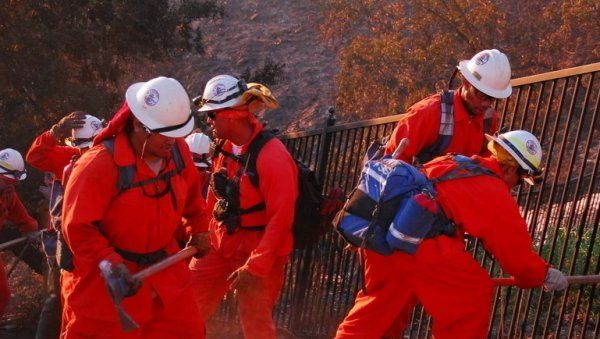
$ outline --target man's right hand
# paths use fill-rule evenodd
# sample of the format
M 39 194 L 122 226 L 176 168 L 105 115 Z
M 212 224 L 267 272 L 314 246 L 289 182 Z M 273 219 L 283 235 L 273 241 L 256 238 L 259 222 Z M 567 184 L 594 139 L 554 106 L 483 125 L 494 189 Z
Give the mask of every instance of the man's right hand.
M 52 127 L 50 131 L 54 137 L 59 142 L 70 135 L 72 129 L 78 129 L 83 127 L 85 123 L 85 119 L 86 113 L 82 111 L 75 111 L 64 117 L 56 124 Z
M 207 254 L 211 247 L 211 242 L 209 232 L 204 232 L 200 233 L 191 235 L 189 240 L 186 245 L 189 246 L 193 246 L 197 248 L 198 252 L 193 256 L 196 258 L 200 258 Z
M 553 268 L 549 268 L 543 285 L 543 289 L 547 292 L 555 291 L 559 291 L 567 288 L 569 284 L 567 280 L 562 272 L 558 270 Z

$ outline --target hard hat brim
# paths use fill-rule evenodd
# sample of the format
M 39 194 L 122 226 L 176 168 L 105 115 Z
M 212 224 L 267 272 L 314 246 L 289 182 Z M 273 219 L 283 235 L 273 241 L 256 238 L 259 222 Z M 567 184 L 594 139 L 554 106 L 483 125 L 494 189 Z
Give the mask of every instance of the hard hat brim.
M 492 141 L 497 143 L 513 157 L 517 162 L 520 166 L 522 168 L 529 171 L 536 171 L 528 165 L 513 151 L 511 147 L 510 147 L 502 140 L 494 136 L 487 134 L 485 134 L 485 136 L 488 141 Z
M 144 114 L 144 107 L 141 106 L 136 99 L 137 93 L 146 82 L 137 82 L 128 87 L 125 95 L 127 104 L 135 117 L 143 124 L 147 127 L 151 129 L 165 127 L 155 121 Z M 188 123 L 182 127 L 174 130 L 158 133 L 165 136 L 173 138 L 184 137 L 191 133 L 194 127 L 195 121 L 193 115 Z M 192 114 L 190 108 L 190 115 Z
M 471 73 L 467 66 L 469 60 L 462 60 L 457 67 L 466 80 L 471 84 L 477 89 L 482 92 L 494 98 L 499 99 L 503 99 L 509 97 L 512 93 L 512 87 L 509 82 L 509 85 L 505 89 L 501 90 L 497 90 L 486 87 Z
M 241 105 L 243 103 L 241 94 L 240 96 L 239 96 L 228 101 L 223 103 L 218 104 L 214 103 L 207 103 L 202 106 L 197 110 L 200 112 L 211 111 L 220 109 L 225 108 L 233 107 Z

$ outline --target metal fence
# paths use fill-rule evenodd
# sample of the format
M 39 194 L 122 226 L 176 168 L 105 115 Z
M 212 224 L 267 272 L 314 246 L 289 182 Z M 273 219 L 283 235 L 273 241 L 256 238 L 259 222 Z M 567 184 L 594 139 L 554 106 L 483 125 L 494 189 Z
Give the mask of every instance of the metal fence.
M 527 129 L 540 138 L 544 152 L 543 166 L 545 170 L 544 183 L 533 188 L 521 186 L 513 192 L 528 223 L 536 251 L 557 268 L 570 275 L 600 274 L 600 241 L 597 234 L 599 230 L 600 191 L 598 165 L 600 142 L 600 123 L 598 117 L 598 107 L 600 99 L 600 62 L 589 65 L 512 80 L 514 91 L 509 98 L 495 102 L 503 126 L 509 129 Z M 330 232 L 317 244 L 302 251 L 296 251 L 287 267 L 286 281 L 274 315 L 278 326 L 302 337 L 331 337 L 351 305 L 362 280 L 356 254 L 344 250 L 345 242 L 334 232 Z M 523 290 L 512 287 L 497 288 L 490 325 L 490 338 L 548 337 L 559 338 L 600 338 L 600 292 L 595 285 L 574 285 L 565 292 L 542 293 L 540 289 Z M 324 184 L 324 193 L 334 187 L 342 187 L 347 194 L 356 183 L 365 151 L 370 141 L 390 134 L 400 115 L 335 126 L 330 118 L 322 129 L 288 134 L 282 138 L 293 155 L 314 168 Z M 406 334 L 413 338 L 431 337 L 430 320 L 420 307 L 413 312 L 412 323 Z M 494 278 L 502 275 L 500 268 L 476 240 L 465 245 Z M 235 317 L 235 303 L 230 296 L 221 309 L 219 314 L 227 318 Z

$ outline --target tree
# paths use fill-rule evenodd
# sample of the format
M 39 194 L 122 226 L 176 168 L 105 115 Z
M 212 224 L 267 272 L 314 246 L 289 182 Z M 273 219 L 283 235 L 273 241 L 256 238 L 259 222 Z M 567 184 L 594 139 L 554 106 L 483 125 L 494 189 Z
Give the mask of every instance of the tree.
M 35 136 L 69 112 L 76 110 L 84 110 L 101 117 L 107 117 L 122 100 L 125 86 L 132 82 L 155 76 L 154 64 L 183 53 L 203 53 L 201 29 L 198 18 L 223 16 L 223 8 L 214 0 L 195 1 L 133 0 L 42 0 L 24 0 L 20 1 L 2 0 L 0 4 L 0 113 L 0 138 L 3 142 L 2 148 L 11 147 L 25 152 Z
M 462 59 L 467 59 L 481 49 L 498 48 L 510 57 L 514 77 L 522 76 L 594 62 L 600 57 L 597 39 L 597 19 L 600 14 L 600 5 L 592 0 L 570 1 L 523 2 L 516 0 L 491 1 L 471 0 L 461 1 L 449 0 L 414 0 L 400 1 L 378 0 L 316 0 L 321 6 L 323 17 L 320 27 L 323 38 L 340 49 L 340 71 L 336 79 L 338 86 L 337 106 L 346 118 L 369 118 L 401 113 L 411 104 L 446 85 L 457 63 Z

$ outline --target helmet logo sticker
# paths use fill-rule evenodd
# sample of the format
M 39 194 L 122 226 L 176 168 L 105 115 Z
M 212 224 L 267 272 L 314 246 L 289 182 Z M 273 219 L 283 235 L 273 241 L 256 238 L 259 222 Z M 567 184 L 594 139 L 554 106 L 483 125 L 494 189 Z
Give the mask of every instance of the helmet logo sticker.
M 90 127 L 91 126 L 93 130 L 97 130 L 101 129 L 102 125 L 101 127 L 101 122 L 99 121 L 93 121 L 90 123 Z
M 536 146 L 534 141 L 532 140 L 527 140 L 526 144 L 526 148 L 528 152 L 532 155 L 536 155 L 538 153 L 537 146 Z
M 477 57 L 476 62 L 477 65 L 483 65 L 488 62 L 490 57 L 489 53 L 483 53 Z
M 6 161 L 8 160 L 10 156 L 8 152 L 2 152 L 4 153 L 0 153 L 0 160 Z
M 153 106 L 157 104 L 159 102 L 160 96 L 158 91 L 154 89 L 149 89 L 146 93 L 144 97 L 144 102 L 149 106 Z
M 216 85 L 213 90 L 213 96 L 217 97 L 226 92 L 227 90 L 224 84 L 219 83 L 219 84 Z

